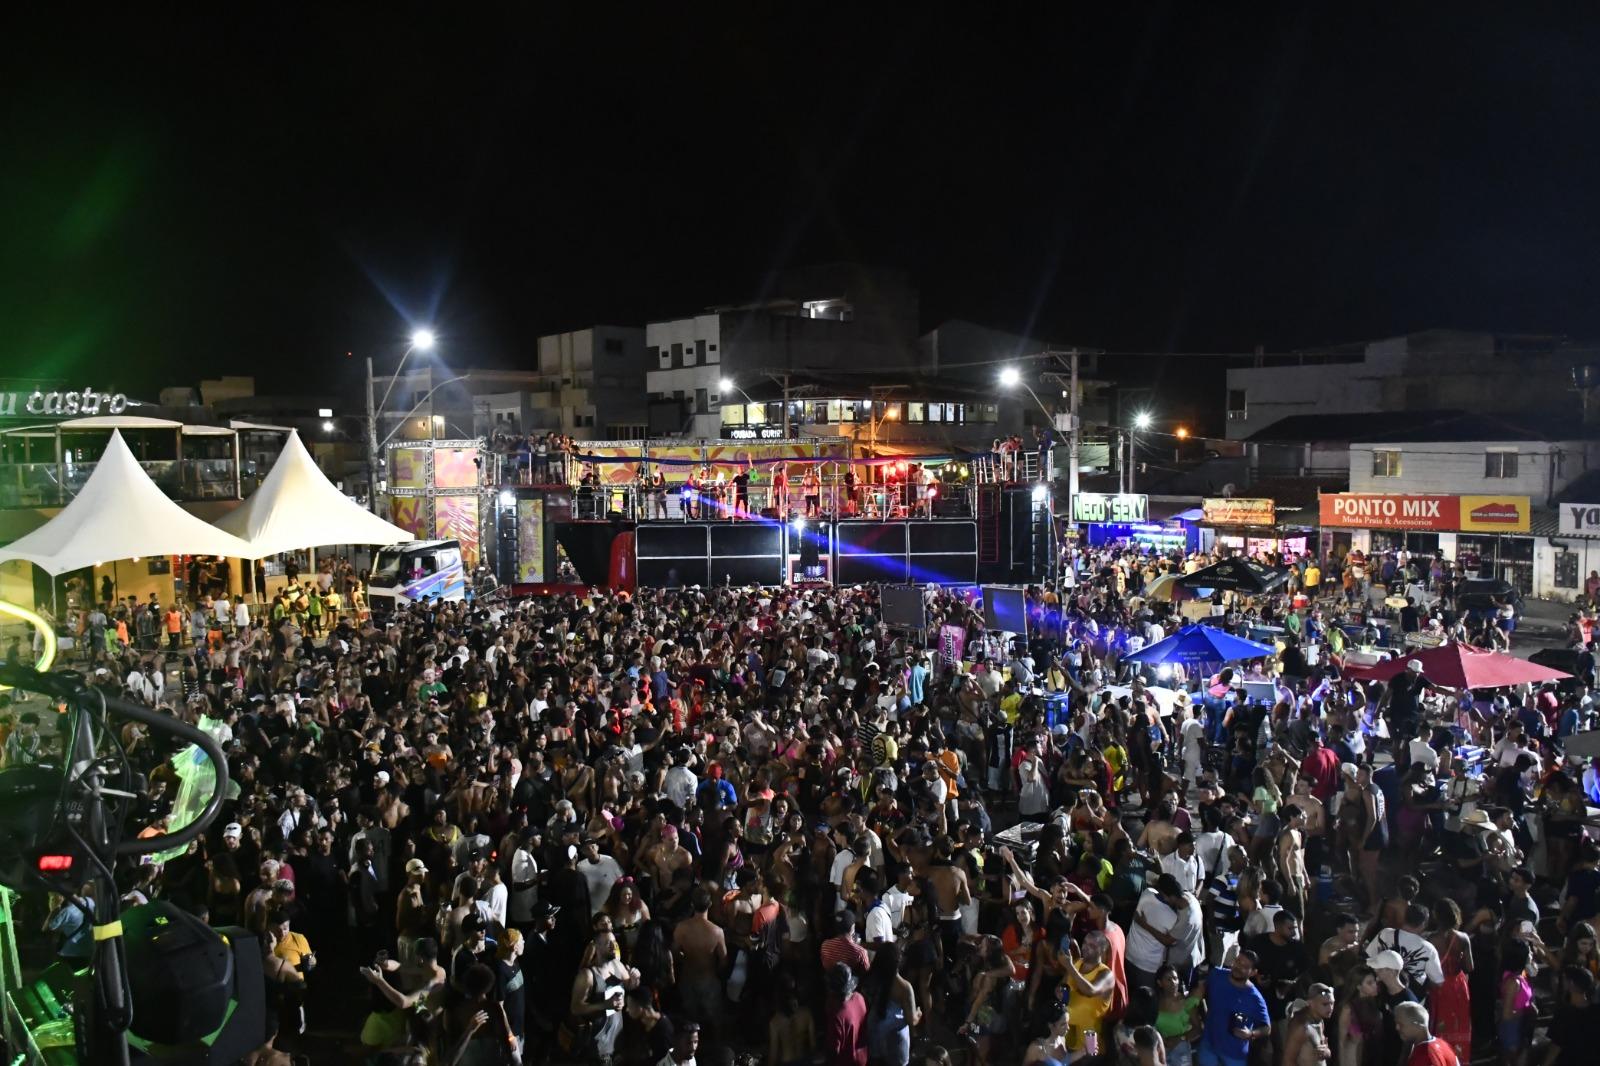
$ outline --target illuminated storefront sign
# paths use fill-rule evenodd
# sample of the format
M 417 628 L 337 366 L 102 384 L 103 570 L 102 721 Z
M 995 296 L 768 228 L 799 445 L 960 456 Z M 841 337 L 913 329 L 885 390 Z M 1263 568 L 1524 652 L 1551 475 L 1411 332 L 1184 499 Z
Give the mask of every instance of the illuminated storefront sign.
M 15 417 L 21 412 L 37 416 L 92 416 L 104 413 L 114 415 L 123 413 L 131 404 L 123 393 L 104 393 L 89 389 L 78 391 L 44 391 L 36 390 L 31 393 L 0 392 L 0 417 Z
M 1251 525 L 1270 526 L 1275 523 L 1275 500 L 1267 498 L 1206 498 L 1202 499 L 1203 520 L 1213 525 Z
M 1079 493 L 1072 499 L 1072 517 L 1074 521 L 1093 523 L 1138 523 L 1146 521 L 1148 513 L 1148 497 L 1144 494 L 1123 494 Z
M 1530 498 L 1523 496 L 1332 493 L 1321 495 L 1319 502 L 1320 524 L 1325 527 L 1442 531 L 1528 533 L 1531 521 Z

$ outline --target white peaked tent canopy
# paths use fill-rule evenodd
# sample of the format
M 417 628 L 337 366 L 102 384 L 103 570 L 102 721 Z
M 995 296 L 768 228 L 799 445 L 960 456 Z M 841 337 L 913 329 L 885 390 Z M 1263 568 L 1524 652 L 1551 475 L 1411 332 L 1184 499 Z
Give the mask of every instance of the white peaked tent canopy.
M 250 548 L 243 541 L 187 512 L 165 495 L 139 464 L 118 431 L 113 430 L 104 453 L 78 494 L 48 523 L 0 549 L 0 560 L 24 559 L 55 575 L 103 562 L 138 557 L 183 554 L 247 557 Z
M 217 527 L 244 540 L 248 546 L 242 557 L 259 558 L 283 552 L 327 545 L 354 544 L 385 545 L 414 539 L 411 533 L 380 518 L 353 502 L 326 478 L 298 436 L 291 431 L 276 462 L 255 493 L 217 522 Z

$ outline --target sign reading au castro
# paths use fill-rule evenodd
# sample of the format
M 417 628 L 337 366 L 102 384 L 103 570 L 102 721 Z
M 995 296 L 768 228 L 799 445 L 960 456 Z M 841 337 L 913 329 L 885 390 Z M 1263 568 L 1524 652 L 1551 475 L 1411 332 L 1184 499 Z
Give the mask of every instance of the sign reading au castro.
M 104 413 L 114 415 L 123 413 L 130 404 L 125 394 L 98 392 L 89 388 L 77 391 L 0 392 L 0 417 L 14 417 L 20 413 L 39 416 L 92 416 Z

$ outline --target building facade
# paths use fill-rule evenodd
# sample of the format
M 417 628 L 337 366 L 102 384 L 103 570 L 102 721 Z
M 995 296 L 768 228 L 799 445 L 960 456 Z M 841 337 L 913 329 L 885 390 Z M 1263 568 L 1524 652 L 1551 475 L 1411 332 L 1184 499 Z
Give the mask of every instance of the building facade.
M 1574 409 L 1574 385 L 1595 358 L 1591 349 L 1578 348 L 1559 336 L 1503 335 L 1453 330 L 1430 330 L 1387 339 L 1276 356 L 1257 355 L 1251 365 L 1227 370 L 1226 437 L 1243 440 L 1291 416 L 1451 409 L 1475 412 L 1540 414 Z

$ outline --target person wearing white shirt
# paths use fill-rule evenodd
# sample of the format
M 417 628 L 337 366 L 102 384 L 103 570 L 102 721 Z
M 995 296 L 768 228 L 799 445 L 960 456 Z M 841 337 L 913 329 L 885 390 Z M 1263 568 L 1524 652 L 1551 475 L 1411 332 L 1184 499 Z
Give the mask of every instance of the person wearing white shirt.
M 1181 747 L 1183 776 L 1191 785 L 1198 780 L 1203 766 L 1204 726 L 1192 709 L 1188 709 L 1179 733 Z M 1187 704 L 1187 698 L 1183 702 Z
M 1184 979 L 1204 959 L 1205 921 L 1201 905 L 1195 895 L 1185 891 L 1177 902 L 1177 919 L 1171 930 L 1174 941 L 1167 949 L 1166 962 L 1174 967 Z
M 236 633 L 241 634 L 248 632 L 250 624 L 250 616 L 249 609 L 242 596 L 233 606 L 233 621 Z
M 1196 840 L 1192 833 L 1186 830 L 1179 833 L 1176 839 L 1178 847 L 1160 859 L 1160 867 L 1163 873 L 1171 875 L 1186 893 L 1197 893 L 1206 878 L 1203 864 L 1197 855 Z
M 1125 965 L 1128 987 L 1133 988 L 1154 988 L 1156 972 L 1166 960 L 1168 948 L 1176 942 L 1173 931 L 1178 922 L 1183 890 L 1171 875 L 1161 874 L 1154 888 L 1147 888 L 1138 902 L 1133 921 L 1129 928 L 1125 954 Z
M 1407 907 L 1405 928 L 1387 928 L 1380 931 L 1367 946 L 1366 953 L 1369 966 L 1382 951 L 1396 951 L 1405 962 L 1405 976 L 1412 985 L 1432 987 L 1443 983 L 1444 975 L 1438 950 L 1421 932 L 1427 921 L 1427 909 L 1414 904 Z
M 522 842 L 513 853 L 510 865 L 511 889 L 509 903 L 509 917 L 512 924 L 518 926 L 530 924 L 533 920 L 533 913 L 537 898 L 537 888 L 539 871 L 536 859 L 529 846 L 533 835 L 531 830 L 525 830 Z
M 668 770 L 663 783 L 663 790 L 670 801 L 681 810 L 687 810 L 692 803 L 698 786 L 698 777 L 683 764 L 686 756 L 680 752 L 674 754 L 674 765 Z
M 892 926 L 897 930 L 903 928 L 905 911 L 915 897 L 909 891 L 913 881 L 911 867 L 901 865 L 896 883 L 888 888 L 881 897 L 884 905 L 888 910 Z
M 623 875 L 621 868 L 614 858 L 600 853 L 598 842 L 591 838 L 582 841 L 582 856 L 576 867 L 588 885 L 592 915 L 603 909 L 615 884 Z
M 876 950 L 878 945 L 894 942 L 896 938 L 894 930 L 894 917 L 886 903 L 879 894 L 881 886 L 881 876 L 876 870 L 864 869 L 857 874 L 855 885 L 857 898 L 868 905 L 865 914 L 862 944 L 869 952 Z

